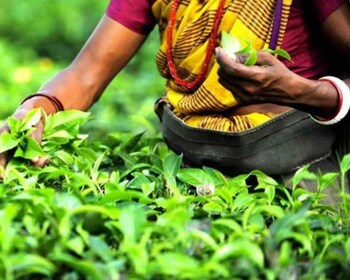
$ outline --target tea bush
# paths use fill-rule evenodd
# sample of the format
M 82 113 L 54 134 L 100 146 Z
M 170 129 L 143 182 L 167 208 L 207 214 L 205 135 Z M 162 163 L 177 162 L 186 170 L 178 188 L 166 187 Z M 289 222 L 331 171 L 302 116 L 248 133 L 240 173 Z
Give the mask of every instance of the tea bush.
M 0 151 L 12 150 L 14 157 L 1 173 L 4 179 L 0 184 L 0 257 L 0 279 L 350 279 L 350 195 L 345 193 L 342 184 L 336 185 L 336 178 L 343 179 L 350 168 L 350 157 L 346 156 L 341 163 L 341 174 L 311 174 L 306 166 L 297 172 L 292 181 L 293 188 L 288 189 L 274 179 L 258 171 L 232 178 L 225 177 L 222 173 L 211 168 L 186 168 L 182 166 L 182 158 L 169 151 L 161 139 L 140 134 L 135 135 L 112 133 L 103 141 L 90 141 L 87 136 L 80 134 L 79 127 L 87 121 L 89 114 L 77 111 L 66 111 L 47 118 L 42 148 L 32 143 L 28 136 L 41 116 L 40 110 L 34 110 L 24 121 L 10 120 L 12 131 L 0 137 Z M 325 188 L 331 188 L 340 195 L 339 205 L 327 205 L 322 202 Z M 45 155 L 51 158 L 49 165 L 41 169 L 29 165 L 27 160 L 40 155 Z M 315 180 L 319 189 L 314 193 L 300 188 L 299 183 L 304 178 Z M 256 176 L 257 186 L 248 185 L 248 176 Z

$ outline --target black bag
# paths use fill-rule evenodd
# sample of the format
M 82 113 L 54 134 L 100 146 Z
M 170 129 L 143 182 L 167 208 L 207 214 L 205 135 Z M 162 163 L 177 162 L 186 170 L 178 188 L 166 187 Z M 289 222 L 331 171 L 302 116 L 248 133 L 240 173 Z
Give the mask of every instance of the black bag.
M 183 155 L 184 163 L 194 167 L 208 166 L 216 168 L 226 174 L 232 176 L 249 172 L 255 169 L 259 169 L 269 175 L 280 175 L 287 174 L 297 169 L 304 164 L 316 162 L 323 159 L 331 154 L 332 146 L 335 141 L 336 135 L 334 126 L 322 126 L 313 121 L 307 113 L 295 110 L 288 111 L 255 128 L 238 133 L 223 132 L 190 127 L 174 115 L 166 103 L 160 102 L 156 107 L 156 111 L 161 120 L 162 133 L 166 142 L 173 151 Z

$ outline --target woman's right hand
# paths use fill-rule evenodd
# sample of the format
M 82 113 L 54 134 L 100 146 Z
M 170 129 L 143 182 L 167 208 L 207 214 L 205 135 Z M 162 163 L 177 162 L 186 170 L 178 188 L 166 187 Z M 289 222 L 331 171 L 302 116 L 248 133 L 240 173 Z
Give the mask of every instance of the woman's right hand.
M 34 109 L 32 100 L 28 100 L 28 101 L 24 103 L 18 107 L 12 116 L 14 118 L 20 120 L 24 119 L 27 114 L 33 109 Z M 42 119 L 34 126 L 35 129 L 31 136 L 35 141 L 41 144 L 42 137 L 44 128 L 44 124 Z M 49 162 L 49 158 L 45 157 L 36 157 L 31 160 L 31 164 L 34 166 L 41 167 L 45 166 Z M 0 153 L 0 169 L 5 169 L 6 165 L 11 158 L 11 153 L 7 152 L 3 152 L 5 153 Z M 7 122 L 0 127 L 0 134 L 10 132 L 9 126 L 8 126 Z M 51 108 L 52 105 L 46 101 L 47 105 L 42 107 L 46 107 L 45 111 L 49 112 L 53 112 L 53 108 Z M 1 171 L 0 173 L 0 179 L 1 177 Z

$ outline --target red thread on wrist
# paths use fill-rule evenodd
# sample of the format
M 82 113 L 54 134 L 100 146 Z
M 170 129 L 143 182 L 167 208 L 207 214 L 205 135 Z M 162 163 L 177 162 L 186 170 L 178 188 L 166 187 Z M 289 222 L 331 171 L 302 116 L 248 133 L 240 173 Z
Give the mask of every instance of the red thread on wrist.
M 30 95 L 25 98 L 21 103 L 21 105 L 28 100 L 34 97 L 41 96 L 41 97 L 45 97 L 52 103 L 55 108 L 56 112 L 63 111 L 64 111 L 64 107 L 60 100 L 56 97 L 55 96 L 43 93 L 37 93 Z

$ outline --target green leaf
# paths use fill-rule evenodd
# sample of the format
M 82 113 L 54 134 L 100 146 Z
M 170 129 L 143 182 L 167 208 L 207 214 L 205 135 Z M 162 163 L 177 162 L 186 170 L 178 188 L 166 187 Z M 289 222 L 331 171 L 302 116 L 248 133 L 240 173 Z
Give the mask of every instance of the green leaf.
M 318 188 L 321 193 L 325 188 L 326 188 L 331 186 L 337 178 L 340 175 L 337 173 L 328 173 L 321 175 L 318 179 Z
M 182 156 L 179 156 L 173 153 L 171 153 L 164 159 L 163 164 L 163 169 L 165 177 L 169 178 L 170 177 L 175 177 L 179 171 L 182 160 Z
M 57 151 L 56 150 L 55 156 L 59 159 L 66 165 L 70 165 L 74 163 L 74 159 L 72 155 L 65 151 L 61 150 Z
M 210 203 L 206 203 L 203 207 L 203 211 L 204 210 L 210 214 L 221 213 L 223 210 L 224 209 L 222 205 L 218 203 L 214 202 L 208 202 Z
M 27 113 L 26 115 L 22 121 L 21 131 L 25 131 L 34 126 L 38 124 L 42 116 L 43 111 L 40 109 L 34 109 Z
M 121 145 L 120 146 L 119 148 L 120 150 L 125 152 L 128 153 L 132 152 L 135 148 L 135 147 L 139 142 L 142 138 L 145 133 L 146 132 L 142 132 L 138 134 L 137 134 L 132 137 L 126 142 Z
M 199 230 L 192 230 L 191 232 L 191 236 L 194 238 L 198 239 L 202 241 L 208 246 L 211 248 L 209 249 L 215 250 L 219 247 L 218 246 L 214 239 L 207 233 Z
M 295 225 L 301 222 L 302 221 L 306 220 L 307 216 L 306 214 L 310 206 L 310 202 L 307 202 L 303 204 L 303 206 L 295 213 L 289 213 L 285 214 L 282 218 L 278 219 L 272 223 L 270 227 L 271 237 L 269 241 L 270 245 L 274 246 L 278 246 L 279 243 L 286 238 L 290 237 L 293 232 L 294 232 L 292 228 Z
M 228 183 L 226 177 L 219 171 L 213 168 L 205 167 L 203 167 L 203 170 L 208 174 L 209 174 L 213 181 L 213 184 L 217 187 L 222 186 L 226 186 Z
M 120 229 L 122 232 L 124 237 L 123 242 L 130 243 L 136 243 L 139 239 L 140 238 L 144 228 L 146 221 L 146 215 L 144 210 L 139 207 L 131 206 L 121 210 L 119 221 Z
M 277 49 L 275 50 L 267 49 L 265 50 L 274 55 L 277 55 L 282 57 L 290 61 L 291 61 L 291 57 L 289 53 L 283 49 Z
M 141 173 L 137 173 L 136 175 L 135 173 L 135 178 L 134 178 L 127 184 L 127 188 L 142 190 L 143 185 L 150 184 L 151 182 L 146 176 Z
M 263 205 L 259 206 L 256 206 L 254 210 L 253 209 L 253 213 L 264 213 L 268 214 L 267 217 L 271 217 L 282 218 L 285 214 L 284 210 L 281 206 L 275 205 Z
M 350 262 L 350 237 L 348 237 L 347 242 L 346 240 L 344 247 L 345 245 L 345 250 L 348 262 L 349 260 Z
M 76 237 L 72 239 L 71 238 L 68 242 L 67 240 L 67 247 L 75 253 L 79 255 L 82 255 L 84 250 L 84 243 L 81 237 Z
M 242 47 L 240 43 L 235 36 L 231 35 L 224 31 L 223 31 L 221 35 L 221 45 L 224 51 L 228 54 L 234 54 L 239 51 Z
M 49 116 L 47 119 L 45 126 L 45 130 L 50 134 L 51 134 L 53 129 L 55 131 L 61 130 L 65 130 L 69 128 L 73 127 L 76 125 L 80 125 L 87 121 L 88 118 L 90 114 L 89 112 L 85 112 L 77 110 L 65 110 L 67 111 L 62 111 L 55 114 Z
M 113 259 L 113 257 L 111 251 L 109 247 L 106 243 L 103 238 L 99 237 L 91 236 L 89 238 L 89 244 L 94 253 L 101 259 L 105 262 L 107 263 L 112 261 Z
M 105 276 L 103 273 L 96 264 L 97 263 L 87 260 L 82 260 L 66 253 L 58 252 L 54 252 L 52 255 L 52 259 L 58 263 L 62 263 L 68 267 L 72 269 L 71 270 L 79 272 L 84 279 L 105 279 L 106 274 Z
M 241 193 L 237 195 L 237 196 L 234 200 L 234 201 L 233 205 L 232 210 L 236 211 L 239 210 L 249 207 L 249 206 L 252 202 L 254 200 L 253 196 L 250 195 L 245 193 Z
M 14 148 L 18 145 L 20 141 L 19 139 L 15 139 L 10 133 L 6 132 L 1 134 L 0 135 L 0 153 L 2 153 L 6 151 L 8 151 Z
M 229 243 L 222 246 L 215 252 L 212 258 L 214 261 L 221 262 L 226 259 L 231 258 L 245 258 L 255 264 L 260 268 L 264 268 L 264 255 L 261 248 L 256 244 L 252 242 L 245 239 L 238 239 L 233 243 Z
M 166 275 L 172 275 L 174 276 L 181 275 L 183 279 L 192 279 L 196 275 L 197 277 L 200 272 L 200 267 L 198 263 L 195 259 L 188 256 L 184 254 L 178 253 L 164 253 L 157 256 L 157 260 L 160 267 L 162 273 Z
M 149 196 L 155 189 L 156 182 L 155 184 L 155 182 L 151 182 L 151 183 L 142 184 L 141 188 L 144 195 Z
M 47 155 L 43 150 L 39 143 L 34 140 L 35 139 L 29 138 L 27 140 L 27 146 L 22 157 L 28 159 L 32 159 L 35 157 L 47 156 Z
M 240 224 L 234 220 L 225 218 L 219 218 L 221 219 L 214 220 L 212 224 L 214 226 L 219 226 L 221 231 L 223 227 L 224 228 L 229 229 L 228 233 L 229 232 L 233 232 L 242 233 L 243 231 L 243 230 Z
M 38 255 L 25 253 L 20 253 L 9 256 L 12 264 L 12 268 L 19 279 L 22 276 L 27 276 L 31 274 L 41 274 L 47 276 L 52 276 L 55 271 L 56 271 L 56 267 L 48 260 Z
M 350 169 L 350 154 L 348 154 L 344 156 L 341 161 L 340 166 L 341 172 L 342 174 L 346 174 Z
M 62 145 L 67 143 L 72 139 L 74 139 L 74 135 L 73 137 L 71 134 L 64 130 L 59 130 L 47 135 L 42 139 L 44 139 L 52 142 L 53 141 Z
M 247 66 L 251 66 L 256 64 L 257 60 L 257 51 L 255 50 L 251 50 L 248 57 L 245 62 L 244 64 Z
M 179 171 L 177 175 L 178 178 L 183 182 L 195 187 L 199 187 L 200 186 L 213 184 L 213 180 L 210 175 L 205 172 L 204 170 L 196 168 L 187 168 L 179 170 Z
M 317 178 L 316 174 L 313 173 L 308 170 L 308 167 L 309 169 L 310 165 L 305 165 L 296 172 L 292 179 L 293 188 L 294 190 L 296 186 L 300 184 L 300 182 L 306 179 L 307 180 L 316 180 Z
M 22 124 L 21 120 L 16 119 L 12 117 L 9 117 L 7 120 L 8 125 L 10 130 L 11 135 L 17 135 L 20 131 L 20 129 Z

